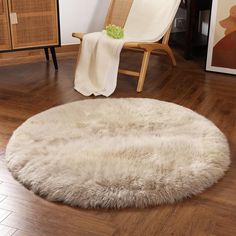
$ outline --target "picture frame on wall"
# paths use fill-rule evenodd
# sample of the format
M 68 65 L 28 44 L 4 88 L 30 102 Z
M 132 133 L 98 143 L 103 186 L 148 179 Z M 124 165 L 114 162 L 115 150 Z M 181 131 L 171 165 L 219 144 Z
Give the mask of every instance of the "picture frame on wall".
M 236 75 L 236 0 L 213 0 L 212 6 L 209 37 L 207 58 L 206 69 L 208 71 L 226 73 Z

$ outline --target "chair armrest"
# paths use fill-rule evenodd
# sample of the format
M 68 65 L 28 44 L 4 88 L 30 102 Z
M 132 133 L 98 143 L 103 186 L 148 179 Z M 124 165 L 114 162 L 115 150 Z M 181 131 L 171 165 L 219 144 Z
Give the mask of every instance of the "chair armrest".
M 76 32 L 78 33 L 73 33 L 72 36 L 81 40 L 83 40 L 83 38 L 85 34 L 86 33 Z
M 159 43 L 152 43 L 136 42 L 127 42 L 129 43 L 125 43 L 124 46 L 125 49 L 134 48 L 136 48 L 144 50 L 150 51 L 158 49 L 163 50 L 164 46 L 163 44 Z

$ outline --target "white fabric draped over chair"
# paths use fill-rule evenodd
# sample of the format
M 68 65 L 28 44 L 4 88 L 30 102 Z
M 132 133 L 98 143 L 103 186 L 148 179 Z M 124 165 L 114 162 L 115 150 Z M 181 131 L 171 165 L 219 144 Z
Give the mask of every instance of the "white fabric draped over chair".
M 180 0 L 133 0 L 129 6 L 128 13 L 122 12 L 120 14 L 124 17 L 126 14 L 126 19 L 124 19 L 124 24 L 125 37 L 119 40 L 110 38 L 103 32 L 88 34 L 83 37 L 81 33 L 73 34 L 73 36 L 83 39 L 80 56 L 77 67 L 75 77 L 75 89 L 79 92 L 86 96 L 95 95 L 99 95 L 110 96 L 114 91 L 116 87 L 121 48 L 136 48 L 144 50 L 144 57 L 140 73 L 126 70 L 119 70 L 126 74 L 139 76 L 138 92 L 142 91 L 144 82 L 146 75 L 149 59 L 152 51 L 157 49 L 165 51 L 171 59 L 174 66 L 176 63 L 172 52 L 168 45 L 170 30 L 171 25 L 180 3 Z M 125 7 L 121 4 L 128 4 L 127 0 L 113 0 L 109 11 L 106 24 L 113 23 L 111 19 L 114 11 L 119 17 L 119 10 L 114 8 L 120 6 L 121 11 Z M 156 43 L 162 39 L 163 39 L 162 43 Z

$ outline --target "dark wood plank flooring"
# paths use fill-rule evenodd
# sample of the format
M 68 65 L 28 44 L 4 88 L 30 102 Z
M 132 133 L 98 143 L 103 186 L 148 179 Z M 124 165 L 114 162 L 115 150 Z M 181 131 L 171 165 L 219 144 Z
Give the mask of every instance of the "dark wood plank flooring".
M 176 52 L 178 64 L 176 68 L 171 67 L 166 57 L 153 56 L 149 69 L 144 91 L 141 95 L 136 93 L 136 79 L 119 76 L 117 91 L 111 97 L 139 97 L 152 98 L 176 103 L 189 108 L 203 115 L 213 121 L 226 135 L 230 143 L 232 162 L 230 170 L 220 182 L 202 194 L 178 204 L 161 206 L 156 208 L 139 210 L 131 209 L 116 211 L 94 210 L 82 210 L 48 202 L 34 195 L 13 179 L 7 170 L 3 161 L 5 148 L 12 132 L 28 118 L 51 107 L 85 98 L 73 90 L 73 77 L 76 58 L 59 59 L 59 71 L 55 72 L 53 66 L 43 62 L 3 67 L 0 67 L 0 195 L 0 235 L 29 236 L 49 236 L 124 235 L 130 236 L 175 235 L 197 236 L 206 235 L 232 236 L 236 235 L 236 77 L 234 76 L 204 72 L 204 61 L 200 59 L 196 61 L 185 61 L 180 54 Z M 140 64 L 140 54 L 123 53 L 122 64 L 123 69 L 134 68 Z M 96 99 L 92 97 L 88 99 Z

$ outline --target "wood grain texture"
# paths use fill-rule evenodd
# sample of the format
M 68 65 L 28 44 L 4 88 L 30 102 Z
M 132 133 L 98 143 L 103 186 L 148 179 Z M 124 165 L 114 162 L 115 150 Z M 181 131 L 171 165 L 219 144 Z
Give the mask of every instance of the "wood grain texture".
M 11 43 L 10 36 L 11 38 L 10 32 L 10 28 L 8 23 L 9 19 L 8 4 L 7 0 L 0 0 L 0 51 L 3 50 L 10 50 L 11 48 Z
M 46 62 L 45 58 L 44 51 L 43 49 L 36 49 L 32 50 L 27 50 L 10 52 L 0 53 L 0 66 L 13 65 L 27 63 L 43 61 Z M 79 44 L 75 44 L 73 45 L 63 45 L 62 47 L 56 48 L 57 57 L 63 57 L 63 58 L 77 55 L 78 53 L 79 48 Z
M 14 231 L 14 236 L 62 236 L 95 235 L 150 236 L 154 235 L 163 236 L 173 235 L 180 236 L 204 236 L 208 235 L 215 236 L 236 236 L 236 117 L 236 77 L 226 75 L 204 72 L 204 60 L 192 61 L 186 61 L 181 57 L 179 52 L 176 52 L 178 64 L 176 68 L 171 67 L 166 57 L 152 55 L 143 93 L 138 94 L 135 90 L 137 80 L 131 77 L 119 76 L 117 89 L 111 97 L 137 97 L 152 98 L 176 103 L 189 108 L 203 115 L 214 122 L 226 135 L 230 143 L 232 163 L 230 170 L 220 182 L 197 197 L 172 205 L 166 205 L 155 208 L 139 210 L 131 209 L 116 211 L 94 210 L 81 210 L 58 204 L 48 202 L 34 195 L 12 178 L 3 161 L 5 147 L 13 131 L 29 117 L 52 107 L 74 101 L 81 100 L 86 98 L 73 90 L 73 82 L 76 57 L 72 56 L 68 58 L 59 60 L 60 66 L 59 72 L 55 72 L 54 68 L 43 62 L 4 67 L 0 67 L 0 153 L 1 157 L 0 166 L 0 196 L 4 196 L 0 202 L 0 208 L 10 213 L 0 224 L 1 233 L 9 229 Z M 142 60 L 143 55 L 125 52 L 121 59 L 122 68 L 135 68 Z M 88 99 L 96 99 L 92 97 Z

